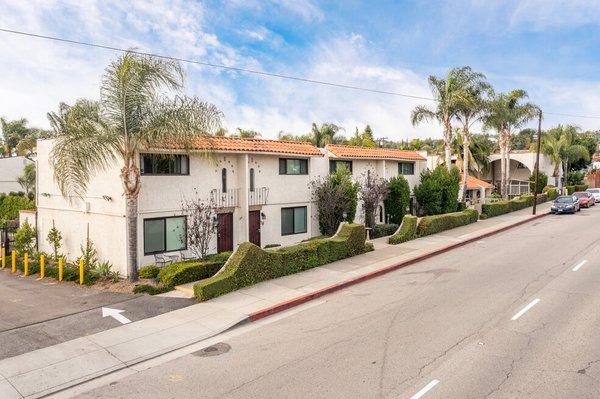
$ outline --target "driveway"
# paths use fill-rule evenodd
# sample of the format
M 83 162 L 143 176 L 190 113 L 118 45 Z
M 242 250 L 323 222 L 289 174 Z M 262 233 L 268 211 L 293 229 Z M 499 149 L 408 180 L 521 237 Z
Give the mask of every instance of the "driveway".
M 161 297 L 101 291 L 68 283 L 62 284 L 37 281 L 33 278 L 26 278 L 12 274 L 7 270 L 1 270 L 0 278 L 0 360 L 83 336 L 119 326 L 121 322 L 112 317 L 102 317 L 102 306 L 125 311 L 121 314 L 132 322 L 188 306 L 196 302 L 192 299 Z

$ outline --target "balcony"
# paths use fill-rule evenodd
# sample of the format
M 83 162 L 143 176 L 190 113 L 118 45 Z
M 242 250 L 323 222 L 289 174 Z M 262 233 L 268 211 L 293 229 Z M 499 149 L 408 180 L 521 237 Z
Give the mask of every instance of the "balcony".
M 253 191 L 248 191 L 248 206 L 266 205 L 269 192 L 269 187 L 258 187 Z
M 239 188 L 234 188 L 224 191 L 216 189 L 211 190 L 210 195 L 210 199 L 212 203 L 214 203 L 215 207 L 220 208 L 239 207 Z

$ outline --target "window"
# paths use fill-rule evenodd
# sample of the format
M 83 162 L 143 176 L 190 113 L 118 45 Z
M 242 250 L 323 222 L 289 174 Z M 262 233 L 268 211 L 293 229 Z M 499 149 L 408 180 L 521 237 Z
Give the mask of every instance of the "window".
M 287 235 L 305 233 L 307 232 L 307 208 L 305 205 L 304 207 L 282 208 L 281 211 L 281 217 L 282 235 Z
M 380 223 L 384 223 L 384 216 L 383 207 L 380 205 L 378 208 L 379 217 L 379 221 Z
M 183 215 L 178 217 L 159 218 L 147 219 L 144 220 L 144 255 L 183 250 L 187 248 L 186 235 L 186 219 Z
M 289 159 L 279 158 L 279 174 L 286 175 L 304 175 L 308 174 L 308 159 Z
M 352 171 L 352 161 L 344 160 L 330 160 L 329 169 L 330 167 L 330 173 L 333 173 L 342 166 L 347 168 L 351 173 Z
M 227 170 L 228 169 L 224 168 L 222 170 L 222 192 L 225 193 L 227 192 Z
M 404 175 L 414 175 L 414 163 L 412 162 L 399 162 L 398 165 L 398 173 Z
M 249 172 L 249 190 L 250 192 L 254 192 L 255 190 L 255 179 L 254 168 L 251 168 Z
M 187 155 L 165 154 L 141 154 L 140 164 L 141 168 L 141 175 L 189 175 L 189 158 Z

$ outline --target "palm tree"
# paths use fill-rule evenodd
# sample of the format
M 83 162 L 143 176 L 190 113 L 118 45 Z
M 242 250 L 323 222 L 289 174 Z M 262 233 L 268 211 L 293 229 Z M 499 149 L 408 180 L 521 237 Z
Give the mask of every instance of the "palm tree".
M 539 108 L 530 102 L 522 103 L 528 96 L 526 91 L 520 89 L 516 89 L 507 93 L 493 94 L 491 99 L 487 104 L 486 114 L 484 118 L 484 129 L 492 129 L 497 132 L 501 158 L 501 194 L 505 199 L 507 196 L 507 190 L 508 170 L 510 163 L 510 151 L 511 137 L 514 132 L 539 113 Z
M 193 139 L 213 133 L 219 128 L 222 114 L 214 105 L 202 102 L 195 98 L 182 97 L 178 95 L 183 87 L 184 74 L 179 62 L 135 54 L 127 52 L 108 66 L 101 81 L 100 101 L 79 100 L 72 106 L 60 104 L 58 113 L 49 113 L 48 117 L 57 138 L 51 153 L 51 162 L 54 169 L 54 177 L 63 195 L 83 197 L 93 175 L 104 170 L 115 162 L 122 162 L 120 178 L 123 186 L 126 203 L 128 273 L 131 280 L 137 279 L 137 199 L 141 184 L 138 164 L 139 150 L 168 142 L 182 148 L 187 148 Z
M 485 75 L 474 71 L 469 67 L 463 67 L 453 70 L 456 76 L 462 93 L 459 97 L 457 103 L 456 118 L 462 125 L 463 173 L 461 192 L 461 202 L 464 202 L 467 189 L 467 180 L 469 172 L 469 162 L 471 158 L 469 153 L 471 142 L 471 136 L 470 129 L 473 124 L 481 121 L 484 116 L 486 108 L 486 97 L 491 91 L 491 86 L 486 80 Z
M 457 163 L 460 167 L 461 172 L 465 173 L 465 167 L 468 172 L 467 174 L 473 174 L 479 176 L 489 168 L 489 156 L 491 153 L 492 147 L 490 142 L 485 136 L 477 134 L 473 135 L 466 151 L 464 144 L 462 130 L 458 128 L 452 146 L 453 153 L 457 154 Z M 465 157 L 469 158 L 467 162 L 464 161 Z
M 328 144 L 338 144 L 343 142 L 344 140 L 343 136 L 338 135 L 343 129 L 343 128 L 334 124 L 328 123 L 323 123 L 320 128 L 313 122 L 311 132 L 309 136 L 312 143 L 316 146 L 321 148 Z
M 451 148 L 453 135 L 452 120 L 455 118 L 459 101 L 463 99 L 465 93 L 462 80 L 461 71 L 464 67 L 451 69 L 445 78 L 440 78 L 433 76 L 429 76 L 428 81 L 433 96 L 436 101 L 436 105 L 433 108 L 426 105 L 417 106 L 411 113 L 411 123 L 415 126 L 424 121 L 431 121 L 436 120 L 439 124 L 443 126 L 443 136 L 445 156 L 445 162 L 448 169 L 451 169 Z
M 13 153 L 17 148 L 18 145 L 21 140 L 26 138 L 29 134 L 31 129 L 27 127 L 27 119 L 24 118 L 10 121 L 2 117 L 0 120 L 0 126 L 2 129 L 4 146 L 8 157 L 12 157 Z
M 588 150 L 585 146 L 575 143 L 576 136 L 579 132 L 579 128 L 571 125 L 559 125 L 550 129 L 543 137 L 542 148 L 542 152 L 550 158 L 554 166 L 553 175 L 555 179 L 555 185 L 560 187 L 559 174 L 559 170 L 562 165 L 564 176 L 564 181 L 567 182 L 569 165 L 580 160 L 589 161 L 589 154 Z

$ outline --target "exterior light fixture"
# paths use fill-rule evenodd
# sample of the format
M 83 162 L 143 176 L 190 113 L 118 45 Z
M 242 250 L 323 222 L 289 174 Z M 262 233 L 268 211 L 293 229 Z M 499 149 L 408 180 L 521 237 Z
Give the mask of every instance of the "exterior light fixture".
M 44 192 L 44 193 L 39 194 L 44 197 L 48 197 L 52 196 L 48 193 Z
M 263 221 L 267 219 L 265 218 L 267 218 L 265 213 L 263 212 L 260 213 L 261 219 L 262 221 L 263 219 Z
M 102 197 L 104 200 L 109 202 L 112 201 L 112 197 L 111 197 L 107 195 L 103 195 Z

